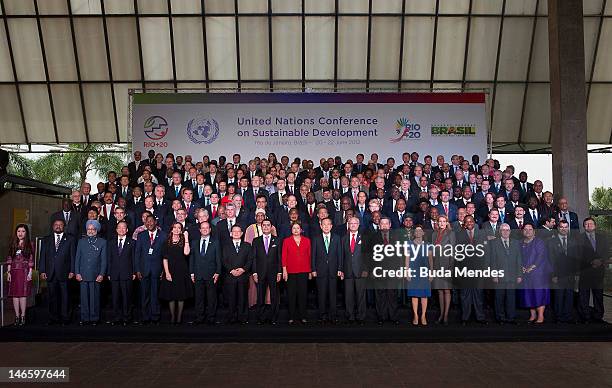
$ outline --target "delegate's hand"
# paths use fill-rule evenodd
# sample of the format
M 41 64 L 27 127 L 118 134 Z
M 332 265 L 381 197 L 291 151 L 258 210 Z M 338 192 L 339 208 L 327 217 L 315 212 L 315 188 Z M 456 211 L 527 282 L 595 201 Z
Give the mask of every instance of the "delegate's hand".
M 318 272 L 315 271 L 311 272 L 311 276 L 312 278 L 316 278 L 317 277 L 317 273 Z
M 170 273 L 166 273 L 165 277 L 167 281 L 172 282 L 172 277 Z
M 132 276 L 132 280 L 135 280 L 136 278 L 136 274 L 133 274 Z
M 7 282 L 11 282 L 11 277 L 10 272 L 7 272 Z
M 495 283 L 499 283 L 499 279 L 495 277 L 491 279 L 493 280 L 492 281 Z
M 219 278 L 219 274 L 215 273 L 213 276 L 213 283 L 216 284 Z
M 282 275 L 281 273 L 277 273 L 276 280 L 277 283 L 281 281 Z
M 338 271 L 337 276 L 338 274 L 338 278 L 339 276 L 341 280 L 344 280 L 344 273 L 342 271 Z
M 518 277 L 517 280 L 517 284 L 520 284 L 522 281 L 523 280 L 522 277 Z
M 99 283 L 103 281 L 104 277 L 103 275 L 99 275 L 97 276 L 95 281 Z
M 598 259 L 594 259 L 591 263 L 593 268 L 599 268 L 602 264 L 602 260 Z
M 143 277 L 141 272 L 137 272 L 136 275 L 136 277 L 139 279 L 137 280 L 142 280 Z
M 367 278 L 368 276 L 368 272 L 366 271 L 362 271 L 361 277 L 363 278 Z
M 258 277 L 257 273 L 253 273 L 253 279 L 255 283 L 258 283 Z
M 70 272 L 68 275 L 68 279 L 71 279 L 76 275 L 72 272 Z
M 193 274 L 190 275 L 192 283 L 195 283 L 195 275 Z
M 82 277 L 81 274 L 76 274 L 76 280 L 80 282 L 82 281 Z
M 552 279 L 551 279 L 553 283 L 557 283 L 558 281 L 558 277 L 554 276 L 556 277 L 552 277 Z
M 40 273 L 40 278 L 44 280 L 48 279 L 47 278 L 47 274 L 45 273 Z
M 288 273 L 286 269 L 283 269 L 283 279 L 286 283 L 288 280 Z

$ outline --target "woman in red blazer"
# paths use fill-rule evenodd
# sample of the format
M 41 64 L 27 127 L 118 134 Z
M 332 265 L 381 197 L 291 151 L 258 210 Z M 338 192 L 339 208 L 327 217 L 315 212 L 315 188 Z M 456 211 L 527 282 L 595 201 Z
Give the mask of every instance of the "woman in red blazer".
M 301 235 L 302 229 L 299 221 L 295 221 L 291 227 L 291 236 L 284 239 L 282 249 L 282 256 L 283 278 L 287 283 L 289 302 L 289 324 L 292 325 L 299 319 L 303 324 L 307 323 L 306 315 L 307 293 L 307 282 L 310 277 L 311 269 L 311 241 L 306 237 Z

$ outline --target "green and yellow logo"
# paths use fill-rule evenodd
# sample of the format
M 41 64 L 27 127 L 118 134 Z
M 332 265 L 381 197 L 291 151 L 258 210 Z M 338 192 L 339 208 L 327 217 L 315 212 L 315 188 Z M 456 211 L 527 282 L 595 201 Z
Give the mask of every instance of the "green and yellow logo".
M 461 125 L 463 126 L 445 125 L 437 125 L 431 127 L 431 135 L 434 136 L 475 136 L 477 131 L 476 126 L 469 126 Z

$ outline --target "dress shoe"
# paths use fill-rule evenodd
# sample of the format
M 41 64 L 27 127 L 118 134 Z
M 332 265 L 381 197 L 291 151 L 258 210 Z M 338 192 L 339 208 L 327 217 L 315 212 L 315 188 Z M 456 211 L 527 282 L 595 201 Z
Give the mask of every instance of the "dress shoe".
M 478 323 L 482 325 L 486 326 L 490 323 L 488 321 L 484 320 L 477 320 L 477 324 Z
M 377 324 L 378 322 L 378 325 L 383 325 L 384 323 L 384 321 L 382 320 L 378 320 Z
M 128 323 L 127 321 L 123 321 L 122 323 L 123 327 L 127 327 Z
M 263 325 L 265 322 L 262 320 L 257 320 L 256 324 L 259 326 Z
M 308 320 L 306 319 L 301 319 L 301 323 L 303 324 L 307 324 L 308 322 Z
M 152 324 L 158 326 L 160 325 L 160 321 L 158 320 L 154 320 L 153 319 Z
M 498 325 L 502 326 L 506 323 L 502 320 L 499 320 L 497 321 Z
M 462 320 L 461 323 L 461 325 L 465 327 L 466 325 L 467 327 L 468 322 L 466 320 Z
M 400 325 L 400 321 L 398 320 L 394 320 L 393 323 L 395 325 Z
M 95 321 L 90 324 L 93 326 L 97 326 L 98 322 L 96 321 Z
M 294 325 L 295 323 L 295 321 L 293 320 L 289 320 L 288 323 L 290 326 Z
M 518 321 L 514 320 L 507 320 L 505 323 L 512 325 L 518 325 Z
M 48 326 L 52 326 L 58 324 L 59 322 L 54 320 L 50 320 L 45 324 Z
M 88 323 L 84 321 L 80 321 L 79 324 L 79 326 L 84 326 Z
M 363 320 L 358 320 L 357 322 L 359 326 L 365 326 L 365 321 Z
M 212 325 L 211 326 L 216 324 L 217 323 L 213 320 L 210 320 L 206 321 L 207 326 L 208 325 Z
M 247 325 L 249 322 L 246 320 L 241 320 L 240 323 L 242 325 Z

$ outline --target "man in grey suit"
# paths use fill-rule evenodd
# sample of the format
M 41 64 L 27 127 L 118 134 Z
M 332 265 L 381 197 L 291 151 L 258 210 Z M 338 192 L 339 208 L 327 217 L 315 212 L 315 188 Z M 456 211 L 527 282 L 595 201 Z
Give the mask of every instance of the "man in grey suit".
M 192 239 L 189 266 L 192 281 L 195 285 L 195 299 L 196 319 L 190 324 L 198 324 L 206 322 L 208 324 L 214 324 L 217 305 L 217 292 L 216 287 L 222 267 L 221 260 L 221 251 L 220 244 L 211 235 L 211 227 L 208 221 L 203 221 L 199 225 L 200 238 Z
M 501 325 L 507 323 L 516 324 L 516 288 L 522 281 L 522 252 L 520 242 L 510 238 L 511 229 L 509 224 L 503 223 L 500 227 L 500 238 L 492 240 L 489 244 L 490 262 L 492 270 L 504 271 L 503 277 L 497 277 L 492 279 L 495 287 L 495 313 L 497 322 Z

